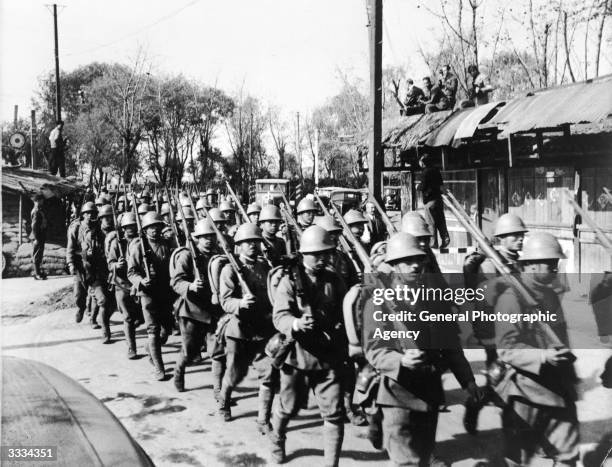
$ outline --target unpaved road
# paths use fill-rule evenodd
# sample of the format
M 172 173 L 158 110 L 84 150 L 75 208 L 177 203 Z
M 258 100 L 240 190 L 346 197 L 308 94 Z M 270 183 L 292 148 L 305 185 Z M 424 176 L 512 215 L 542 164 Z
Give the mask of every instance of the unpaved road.
M 255 431 L 257 383 L 251 373 L 234 394 L 238 404 L 233 410 L 234 421 L 226 424 L 216 416 L 212 392 L 212 382 L 209 361 L 188 368 L 185 393 L 177 393 L 170 378 L 163 382 L 154 381 L 146 358 L 133 361 L 127 360 L 120 317 L 115 313 L 112 329 L 115 342 L 110 345 L 101 345 L 101 331 L 91 329 L 85 318 L 81 324 L 74 323 L 74 308 L 53 310 L 29 320 L 2 326 L 2 350 L 4 354 L 37 360 L 57 368 L 81 383 L 113 412 L 158 465 L 211 466 L 257 466 L 270 464 L 267 440 Z M 491 407 L 484 408 L 480 418 L 480 434 L 475 437 L 466 434 L 461 424 L 463 394 L 450 374 L 444 376 L 449 411 L 441 413 L 438 434 L 437 455 L 452 462 L 454 466 L 472 466 L 477 459 L 493 459 L 492 465 L 498 465 L 502 442 L 498 409 Z M 582 423 L 582 441 L 585 446 L 598 440 L 605 431 L 612 429 L 612 391 L 600 387 L 598 376 L 610 350 L 578 350 L 578 371 L 583 380 L 581 387 L 582 399 L 579 403 L 579 416 Z M 288 465 L 314 467 L 322 464 L 321 421 L 313 400 L 309 408 L 291 422 L 287 443 Z M 365 429 L 347 425 L 340 465 L 380 465 L 386 462 L 386 454 L 373 449 L 365 438 Z M 25 305 L 31 302 L 40 283 L 29 278 L 3 280 L 3 290 L 10 290 L 10 309 L 14 310 L 21 296 Z M 179 338 L 173 336 L 164 348 L 164 359 L 169 374 L 173 367 L 179 345 Z M 584 301 L 577 300 L 565 305 L 576 309 L 576 319 L 592 320 L 592 316 Z M 482 369 L 482 352 L 469 350 L 468 355 L 476 372 Z M 65 278 L 44 282 L 45 294 L 67 284 Z M 144 329 L 138 331 L 138 352 L 143 355 Z

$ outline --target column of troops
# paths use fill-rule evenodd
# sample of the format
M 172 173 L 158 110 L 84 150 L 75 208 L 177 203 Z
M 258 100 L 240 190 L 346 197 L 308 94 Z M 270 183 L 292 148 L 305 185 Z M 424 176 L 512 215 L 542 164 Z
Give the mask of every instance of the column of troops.
M 466 392 L 465 430 L 476 435 L 479 410 L 488 402 L 502 406 L 502 423 L 506 444 L 504 455 L 507 465 L 527 465 L 535 455 L 547 455 L 559 466 L 575 466 L 578 459 L 578 422 L 576 410 L 576 378 L 564 320 L 555 323 L 553 336 L 520 333 L 516 325 L 503 322 L 486 327 L 474 325 L 474 334 L 486 352 L 487 385 L 479 388 L 461 346 L 458 326 L 433 322 L 425 331 L 431 341 L 443 342 L 440 348 L 417 341 L 374 339 L 368 331 L 376 328 L 371 313 L 361 313 L 361 331 L 355 331 L 355 312 L 365 273 L 392 273 L 409 287 L 444 280 L 431 247 L 432 229 L 417 212 L 404 215 L 399 231 L 386 233 L 379 214 L 352 209 L 342 216 L 334 207 L 332 213 L 312 195 L 299 201 L 294 214 L 290 206 L 249 204 L 246 209 L 234 198 L 218 201 L 219 194 L 211 190 L 197 195 L 185 192 L 152 197 L 147 193 L 126 193 L 113 199 L 105 194 L 82 205 L 79 217 L 68 228 L 67 262 L 75 280 L 76 322 L 82 322 L 86 311 L 93 326 L 102 329 L 104 345 L 112 342 L 110 318 L 114 310 L 122 313 L 128 359 L 137 359 L 136 328 L 143 324 L 147 334 L 145 348 L 156 381 L 167 379 L 161 349 L 173 332 L 183 340 L 172 377 L 177 391 L 186 391 L 185 368 L 206 353 L 211 362 L 214 395 L 221 419 L 231 422 L 232 392 L 253 365 L 259 380 L 257 430 L 269 439 L 273 460 L 283 463 L 288 424 L 313 394 L 323 419 L 324 465 L 339 465 L 346 416 L 356 425 L 368 425 L 368 437 L 375 448 L 386 450 L 393 465 L 449 465 L 434 456 L 438 414 L 445 401 L 441 375 L 449 369 Z M 559 261 L 565 257 L 556 237 L 536 232 L 524 240 L 527 229 L 521 219 L 508 213 L 499 218 L 495 233 L 503 261 L 531 292 L 541 307 L 563 313 L 554 284 Z M 464 265 L 466 286 L 488 283 L 487 303 L 493 313 L 532 313 L 534 308 L 500 275 L 485 255 L 471 255 Z M 444 312 L 448 304 L 422 302 L 406 307 Z M 381 234 L 378 242 L 362 243 L 364 230 Z M 393 326 L 409 329 L 411 323 L 399 322 Z

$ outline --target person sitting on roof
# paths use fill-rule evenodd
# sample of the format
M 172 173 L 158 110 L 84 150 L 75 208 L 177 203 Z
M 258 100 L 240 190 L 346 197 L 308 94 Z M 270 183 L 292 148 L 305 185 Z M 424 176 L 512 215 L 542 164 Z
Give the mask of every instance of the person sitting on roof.
M 425 95 L 422 89 L 414 85 L 414 80 L 408 77 L 407 84 L 408 82 L 408 87 L 404 101 L 401 105 L 400 115 L 408 116 L 413 115 L 420 114 L 424 113 L 424 106 L 421 100 Z
M 493 87 L 489 84 L 487 76 L 483 73 L 481 73 L 476 65 L 473 64 L 468 66 L 467 70 L 469 75 L 471 76 L 471 86 L 468 95 L 469 99 L 473 102 L 473 105 L 478 106 L 486 104 L 489 102 L 489 94 L 493 91 Z
M 429 113 L 437 111 L 437 107 L 444 96 L 441 87 L 438 85 L 433 86 L 431 79 L 428 77 L 423 77 L 423 86 L 424 96 L 421 100 L 421 104 L 424 106 L 425 113 Z
M 432 103 L 426 106 L 426 113 L 431 113 L 443 110 L 451 110 L 455 107 L 457 88 L 458 90 L 458 81 L 455 75 L 450 71 L 450 65 L 446 65 L 439 70 L 439 83 L 438 85 L 442 93 L 440 100 L 435 104 Z

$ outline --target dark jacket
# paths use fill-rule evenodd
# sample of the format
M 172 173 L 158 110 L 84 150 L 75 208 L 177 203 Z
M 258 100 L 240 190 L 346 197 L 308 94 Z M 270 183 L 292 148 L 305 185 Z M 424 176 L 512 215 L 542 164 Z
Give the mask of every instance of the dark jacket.
M 46 236 L 47 224 L 47 220 L 43 210 L 35 206 L 31 212 L 31 232 L 29 238 L 32 240 L 36 240 L 40 241 L 44 240 Z
M 196 293 L 189 289 L 190 285 L 195 279 L 194 265 L 191 252 L 187 247 L 181 247 L 173 252 L 170 262 L 170 285 L 174 291 L 178 296 L 175 302 L 175 309 L 179 316 L 210 324 L 214 318 L 213 306 L 211 302 L 212 293 L 208 281 L 208 263 L 213 254 L 205 254 L 198 251 L 196 260 L 199 273 L 201 278 L 205 284 L 204 288 L 201 293 Z
M 441 187 L 443 184 L 443 180 L 440 171 L 437 167 L 428 167 L 423 169 L 421 176 L 421 183 L 418 188 L 422 193 L 423 199 L 423 203 L 426 203 L 430 201 L 440 199 L 441 195 Z
M 141 284 L 142 280 L 146 278 L 146 271 L 142 251 L 141 242 L 141 238 L 136 238 L 129 243 L 128 266 L 128 278 L 135 287 L 139 295 L 145 294 L 149 296 L 162 296 L 167 297 L 170 292 L 169 262 L 171 251 L 167 241 L 161 239 L 155 242 L 147 238 L 147 260 L 149 268 L 149 273 L 152 284 L 150 288 L 144 289 Z

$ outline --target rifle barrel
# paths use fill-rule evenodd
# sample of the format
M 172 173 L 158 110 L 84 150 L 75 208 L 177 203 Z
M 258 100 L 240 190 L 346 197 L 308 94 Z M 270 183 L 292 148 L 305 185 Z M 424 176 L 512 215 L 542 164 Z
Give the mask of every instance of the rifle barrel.
M 141 249 L 143 257 L 143 261 L 145 269 L 145 273 L 147 280 L 150 280 L 149 266 L 146 251 L 145 241 L 146 241 L 145 235 L 143 231 L 141 221 L 138 215 L 137 208 L 137 204 L 136 200 L 135 193 L 132 193 L 133 211 L 135 215 L 140 241 Z

